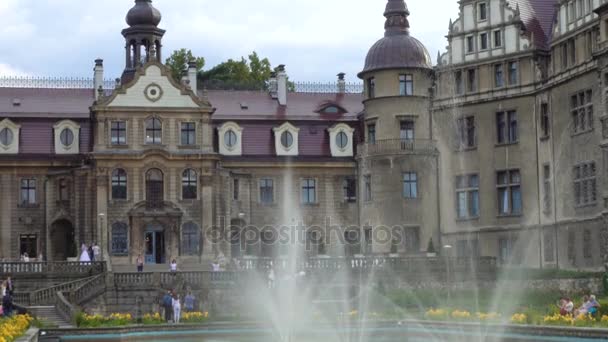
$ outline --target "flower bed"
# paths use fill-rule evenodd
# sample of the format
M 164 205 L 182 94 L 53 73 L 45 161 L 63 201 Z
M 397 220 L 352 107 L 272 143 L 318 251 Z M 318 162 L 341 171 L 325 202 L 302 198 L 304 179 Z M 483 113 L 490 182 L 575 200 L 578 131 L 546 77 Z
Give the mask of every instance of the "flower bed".
M 208 320 L 209 316 L 208 312 L 186 312 L 182 314 L 181 321 L 183 323 L 200 323 L 204 322 Z
M 125 326 L 128 325 L 133 324 L 134 320 L 131 314 L 114 313 L 108 316 L 99 315 L 99 314 L 94 315 L 90 315 L 83 313 L 79 313 L 76 318 L 76 325 L 79 327 L 86 328 L 109 327 Z
M 18 337 L 22 336 L 29 328 L 32 321 L 32 317 L 28 315 L 18 315 L 8 318 L 0 319 L 0 342 L 11 342 L 15 341 Z

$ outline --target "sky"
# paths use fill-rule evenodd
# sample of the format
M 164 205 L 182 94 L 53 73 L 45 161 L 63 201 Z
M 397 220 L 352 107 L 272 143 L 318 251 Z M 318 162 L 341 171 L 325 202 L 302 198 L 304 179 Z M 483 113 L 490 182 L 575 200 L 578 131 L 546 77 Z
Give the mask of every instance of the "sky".
M 163 52 L 166 58 L 175 49 L 190 48 L 195 55 L 205 57 L 207 69 L 230 58 L 236 59 L 255 51 L 262 57 L 268 57 L 273 65 L 285 64 L 290 79 L 298 81 L 334 81 L 338 72 L 345 72 L 348 81 L 358 81 L 356 74 L 362 70 L 367 51 L 383 34 L 385 0 L 154 0 L 153 4 L 161 11 L 163 18 L 159 26 L 167 31 L 163 39 Z M 124 16 L 134 4 L 134 0 L 0 0 L 0 76 L 92 77 L 95 58 L 103 58 L 106 78 L 113 79 L 119 76 L 124 67 L 124 40 L 120 31 L 127 27 Z M 458 0 L 406 0 L 410 13 L 411 34 L 426 45 L 435 64 L 438 51 L 445 51 L 447 29 L 450 18 L 455 19 L 458 14 Z

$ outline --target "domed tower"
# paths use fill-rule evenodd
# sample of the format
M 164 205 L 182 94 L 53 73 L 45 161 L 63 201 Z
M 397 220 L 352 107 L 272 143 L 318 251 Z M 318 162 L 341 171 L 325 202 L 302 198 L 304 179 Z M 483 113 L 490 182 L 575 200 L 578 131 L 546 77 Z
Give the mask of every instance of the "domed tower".
M 374 44 L 368 52 L 364 69 L 358 75 L 365 83 L 363 126 L 365 141 L 359 148 L 358 153 L 361 196 L 360 222 L 363 227 L 365 252 L 370 253 L 415 254 L 425 252 L 430 238 L 437 244 L 439 237 L 437 170 L 438 154 L 433 139 L 430 106 L 433 82 L 433 71 L 429 53 L 422 43 L 410 35 L 408 17 L 410 13 L 403 0 L 389 0 L 384 13 L 386 20 L 384 37 Z
M 162 18 L 160 11 L 152 5 L 152 0 L 135 0 L 135 5 L 127 14 L 126 21 L 130 28 L 123 29 L 122 34 L 125 38 L 126 42 L 126 63 L 122 78 L 123 84 L 131 80 L 137 67 L 146 63 L 151 60 L 157 60 L 162 61 L 162 38 L 165 34 L 165 30 L 159 29 L 158 26 Z

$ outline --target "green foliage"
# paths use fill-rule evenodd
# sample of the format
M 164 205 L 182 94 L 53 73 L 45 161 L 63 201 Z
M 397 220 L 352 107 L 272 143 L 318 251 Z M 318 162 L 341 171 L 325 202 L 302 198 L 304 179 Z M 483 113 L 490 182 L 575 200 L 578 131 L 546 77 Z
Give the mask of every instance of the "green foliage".
M 211 69 L 200 74 L 200 79 L 202 84 L 210 88 L 223 88 L 259 90 L 267 89 L 266 82 L 270 77 L 272 71 L 270 61 L 266 58 L 261 59 L 255 51 L 246 59 L 242 56 L 240 60 L 229 59 L 228 61 L 219 64 Z
M 202 57 L 195 57 L 192 52 L 193 51 L 183 48 L 173 52 L 170 57 L 166 60 L 165 65 L 171 69 L 172 76 L 176 81 L 180 82 L 182 77 L 183 72 L 188 69 L 188 63 L 191 61 L 195 61 L 197 65 L 197 71 L 201 71 L 205 64 L 205 59 Z

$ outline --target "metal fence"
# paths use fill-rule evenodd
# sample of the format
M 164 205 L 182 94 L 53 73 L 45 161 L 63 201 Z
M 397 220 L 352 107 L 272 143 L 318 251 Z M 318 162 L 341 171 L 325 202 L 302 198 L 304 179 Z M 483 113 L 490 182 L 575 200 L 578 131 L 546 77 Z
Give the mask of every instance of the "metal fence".
M 0 88 L 39 88 L 46 89 L 44 88 L 55 89 L 94 89 L 94 78 L 66 77 L 29 77 L 25 76 L 21 77 L 16 77 L 0 77 Z M 103 89 L 114 89 L 116 85 L 116 80 L 105 79 L 103 82 Z
M 293 82 L 290 91 L 297 93 L 339 93 L 341 85 L 337 82 Z M 362 94 L 364 90 L 363 83 L 352 83 L 344 83 L 343 86 L 344 87 L 343 92 L 349 94 Z

